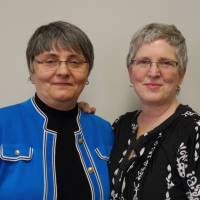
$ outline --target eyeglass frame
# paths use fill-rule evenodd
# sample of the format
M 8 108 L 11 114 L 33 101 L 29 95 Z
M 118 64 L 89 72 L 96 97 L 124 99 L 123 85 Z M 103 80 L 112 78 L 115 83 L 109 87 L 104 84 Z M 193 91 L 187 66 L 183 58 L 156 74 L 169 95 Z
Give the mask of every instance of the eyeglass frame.
M 143 59 L 132 59 L 130 65 L 133 65 L 138 66 L 141 68 L 145 69 L 149 69 L 151 68 L 153 63 L 155 63 L 157 68 L 161 70 L 167 70 L 173 68 L 180 66 L 179 65 L 178 61 L 174 60 L 166 59 L 167 60 L 154 61 L 154 62 L 150 60 L 146 59 L 147 60 Z M 146 65 L 145 64 L 148 66 L 140 66 L 138 65 L 140 64 L 136 62 L 138 62 L 141 61 L 142 63 L 142 61 L 147 62 L 142 64 Z M 165 64 L 166 64 L 164 67 L 164 65 L 162 67 L 162 64 Z M 167 65 L 168 62 L 170 64 L 168 65 Z
M 48 66 L 48 70 L 52 71 L 56 71 L 61 65 L 63 63 L 69 67 L 67 68 L 73 71 L 82 71 L 80 70 L 81 68 L 79 67 L 83 66 L 83 64 L 89 63 L 86 61 L 73 61 L 69 59 L 70 60 L 52 60 L 42 61 L 35 59 L 34 58 L 34 62 L 36 62 L 38 64 L 45 65 L 45 63 L 47 68 Z M 74 63 L 74 67 L 73 65 Z

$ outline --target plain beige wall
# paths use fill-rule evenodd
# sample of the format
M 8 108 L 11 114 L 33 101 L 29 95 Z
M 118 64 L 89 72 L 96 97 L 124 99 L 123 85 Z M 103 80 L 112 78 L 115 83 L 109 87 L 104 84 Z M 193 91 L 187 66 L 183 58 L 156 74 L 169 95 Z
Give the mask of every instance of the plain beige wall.
M 90 83 L 85 89 L 81 98 L 89 102 L 97 108 L 97 114 L 105 118 L 111 122 L 117 117 L 125 112 L 130 111 L 138 107 L 137 99 L 129 84 L 125 61 L 131 37 L 136 30 L 146 24 L 152 22 L 160 22 L 174 24 L 180 29 L 186 38 L 188 47 L 189 57 L 188 69 L 186 75 L 179 97 L 184 104 L 188 104 L 198 111 L 200 111 L 200 77 L 199 79 L 200 71 L 199 63 L 200 57 L 200 27 L 199 23 L 200 17 L 200 1 L 176 0 L 142 0 L 138 1 L 134 0 L 58 0 L 54 1 L 48 0 L 36 0 L 32 1 L 26 0 L 0 0 L 0 76 L 0 107 L 19 102 L 34 95 L 34 88 L 28 80 L 28 74 L 25 57 L 25 52 L 28 39 L 37 27 L 50 21 L 63 20 L 70 22 L 80 27 L 87 33 L 94 45 L 95 53 L 95 61 L 94 68 L 89 79 Z

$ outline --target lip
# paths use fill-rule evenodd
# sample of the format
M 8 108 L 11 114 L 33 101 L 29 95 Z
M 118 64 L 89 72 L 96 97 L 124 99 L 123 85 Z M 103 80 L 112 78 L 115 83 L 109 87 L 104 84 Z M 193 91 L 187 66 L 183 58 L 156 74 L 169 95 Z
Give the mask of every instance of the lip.
M 145 83 L 144 85 L 148 87 L 148 88 L 152 88 L 152 89 L 161 87 L 162 85 L 163 84 L 155 83 Z
M 52 84 L 55 85 L 59 85 L 68 86 L 72 86 L 73 84 L 69 82 L 56 82 Z

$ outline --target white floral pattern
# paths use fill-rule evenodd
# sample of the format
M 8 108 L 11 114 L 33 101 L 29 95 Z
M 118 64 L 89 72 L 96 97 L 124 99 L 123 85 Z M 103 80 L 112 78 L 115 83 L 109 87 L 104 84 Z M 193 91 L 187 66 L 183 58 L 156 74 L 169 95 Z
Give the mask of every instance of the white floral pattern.
M 159 132 L 153 132 L 158 135 L 148 144 L 149 139 L 145 139 L 145 137 L 149 138 L 149 132 L 145 133 L 143 142 L 138 149 L 129 149 L 133 142 L 131 138 L 126 141 L 128 144 L 125 149 L 121 152 L 118 160 L 119 166 L 118 168 L 113 171 L 113 183 L 111 195 L 111 200 L 125 200 L 126 192 L 130 193 L 128 197 L 134 200 L 147 200 L 143 196 L 147 190 L 149 195 L 154 187 L 152 183 L 152 189 L 144 188 L 144 182 L 147 173 L 151 167 L 152 160 L 154 157 L 156 151 L 163 151 L 160 155 L 165 156 L 166 154 L 165 163 L 156 163 L 157 166 L 161 164 L 162 168 L 166 170 L 158 175 L 162 176 L 165 175 L 166 177 L 157 178 L 156 170 L 154 173 L 157 180 L 157 186 L 159 185 L 159 181 L 163 181 L 160 188 L 159 188 L 161 196 L 153 199 L 174 200 L 180 200 L 184 199 L 195 200 L 200 200 L 200 162 L 199 158 L 200 150 L 200 115 L 192 110 L 190 107 L 182 105 L 181 109 L 174 114 L 177 118 L 174 117 L 171 122 L 175 128 L 169 130 L 165 127 Z M 134 135 L 137 128 L 137 124 L 135 120 L 135 123 L 131 123 L 131 135 Z M 167 144 L 171 145 L 170 147 L 166 146 L 164 151 L 161 150 L 162 142 L 167 138 Z M 124 162 L 128 163 L 127 158 L 133 159 L 132 160 L 128 167 L 122 168 L 120 167 Z M 176 198 L 176 193 L 177 189 L 180 193 L 178 198 Z M 169 136 L 169 138 L 165 137 L 166 131 Z M 178 122 L 172 121 L 178 118 Z M 152 177 L 150 172 L 150 177 L 148 173 L 148 178 Z M 133 156 L 128 157 L 132 152 Z M 135 175 L 130 176 L 132 172 Z M 160 158 L 164 159 L 160 156 L 157 162 Z M 164 184 L 167 187 L 163 187 Z M 158 167 L 157 169 L 162 169 Z M 136 150 L 137 156 L 135 153 Z
M 199 177 L 197 177 L 196 173 L 193 169 L 192 171 L 188 169 L 188 151 L 189 147 L 187 147 L 187 145 L 183 143 L 181 143 L 178 149 L 177 158 L 177 167 L 180 177 L 185 178 L 189 189 L 186 194 L 187 194 L 188 199 L 193 200 L 199 200 L 200 198 L 200 186 Z M 196 123 L 195 129 L 196 133 L 196 139 L 194 151 L 194 161 L 197 162 L 199 158 L 199 133 L 200 121 L 199 119 Z M 199 115 L 197 113 L 188 111 L 183 114 L 186 117 L 195 115 Z
M 173 187 L 174 187 L 174 183 L 172 181 L 172 174 L 171 170 L 172 172 L 171 166 L 169 163 L 167 167 L 168 175 L 166 178 L 167 183 L 167 187 L 166 196 L 165 194 L 166 199 L 164 200 L 171 200 L 170 194 L 169 190 Z

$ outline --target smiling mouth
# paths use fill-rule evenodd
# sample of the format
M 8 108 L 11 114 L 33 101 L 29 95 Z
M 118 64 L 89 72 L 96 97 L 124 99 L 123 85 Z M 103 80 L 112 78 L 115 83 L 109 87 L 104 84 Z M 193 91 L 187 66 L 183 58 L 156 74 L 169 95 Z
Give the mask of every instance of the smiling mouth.
M 149 83 L 147 84 L 143 84 L 149 88 L 157 88 L 161 87 L 161 84 L 153 83 Z
M 57 86 L 55 85 L 60 86 L 72 86 L 74 84 L 70 83 L 63 82 L 59 83 L 53 83 L 53 85 L 54 85 Z

